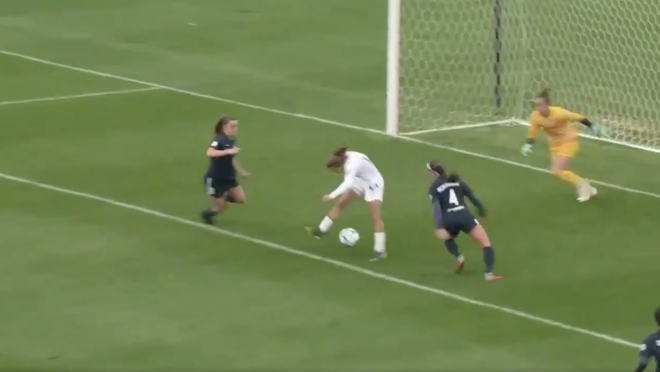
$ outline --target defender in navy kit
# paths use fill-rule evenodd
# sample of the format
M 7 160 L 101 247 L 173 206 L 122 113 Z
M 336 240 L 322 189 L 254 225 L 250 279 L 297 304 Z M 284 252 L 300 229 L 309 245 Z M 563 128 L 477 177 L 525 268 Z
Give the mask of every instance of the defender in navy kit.
M 466 196 L 477 209 L 480 217 L 486 217 L 486 210 L 483 204 L 474 194 L 468 185 L 460 179 L 457 174 L 447 175 L 445 169 L 440 163 L 434 161 L 427 163 L 427 169 L 432 173 L 434 180 L 428 191 L 432 202 L 437 237 L 445 242 L 447 250 L 456 258 L 457 264 L 456 269 L 457 273 L 462 272 L 465 264 L 464 256 L 459 251 L 455 238 L 462 232 L 469 234 L 474 240 L 482 246 L 485 265 L 485 280 L 492 281 L 503 279 L 493 273 L 495 254 L 485 230 L 471 213 L 465 201 Z
M 207 156 L 211 159 L 204 179 L 206 192 L 211 198 L 211 207 L 201 213 L 202 220 L 209 225 L 215 223 L 215 216 L 222 212 L 225 208 L 227 203 L 236 203 L 243 204 L 246 200 L 246 196 L 237 179 L 237 174 L 246 177 L 250 174 L 241 167 L 235 157 L 239 153 L 240 149 L 236 146 L 236 138 L 238 131 L 238 121 L 232 117 L 224 116 L 217 123 L 215 127 L 215 136 L 210 146 L 207 150 Z
M 636 372 L 641 372 L 645 370 L 652 358 L 655 359 L 656 365 L 656 372 L 660 372 L 660 330 L 649 335 L 644 341 L 640 348 L 639 357 L 639 364 L 635 371 Z M 659 328 L 660 326 L 660 307 L 655 310 L 654 318 Z

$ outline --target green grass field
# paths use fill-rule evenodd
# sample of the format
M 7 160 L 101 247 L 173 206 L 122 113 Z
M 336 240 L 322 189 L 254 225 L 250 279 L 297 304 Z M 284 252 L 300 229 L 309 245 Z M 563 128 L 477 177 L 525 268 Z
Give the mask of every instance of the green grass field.
M 659 155 L 586 140 L 574 167 L 586 177 L 599 181 L 600 197 L 584 205 L 576 202 L 572 190 L 547 174 L 548 155 L 541 145 L 529 159 L 518 154 L 526 129 L 519 127 L 490 127 L 434 133 L 409 139 L 394 139 L 370 130 L 385 129 L 385 1 L 309 0 L 56 0 L 7 0 L 0 4 L 0 249 L 0 369 L 47 370 L 527 370 L 536 371 L 627 370 L 637 362 L 635 344 L 654 328 L 650 313 L 658 304 L 657 291 L 660 190 Z M 384 209 L 390 259 L 371 265 L 370 219 L 364 205 L 354 204 L 335 228 L 354 227 L 363 234 L 362 243 L 353 249 L 342 247 L 334 236 L 319 242 L 307 236 L 302 227 L 318 223 L 328 207 L 319 200 L 340 182 L 323 167 L 332 149 L 344 143 L 371 156 L 388 182 Z M 426 190 L 430 181 L 423 164 L 432 157 L 459 171 L 491 209 L 487 227 L 498 255 L 498 270 L 506 279 L 498 283 L 484 283 L 480 250 L 466 237 L 458 240 L 469 261 L 464 277 L 452 275 L 453 262 L 443 245 L 434 239 Z M 216 230 L 197 224 L 198 212 L 206 206 L 202 180 L 213 123 L 224 113 L 241 118 L 241 161 L 254 175 L 244 185 L 250 201 L 221 217 Z M 119 94 L 70 97 L 111 91 Z

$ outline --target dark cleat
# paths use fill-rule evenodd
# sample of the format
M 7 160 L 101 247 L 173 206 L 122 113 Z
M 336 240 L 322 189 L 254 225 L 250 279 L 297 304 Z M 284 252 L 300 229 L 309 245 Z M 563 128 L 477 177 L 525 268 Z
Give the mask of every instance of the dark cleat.
M 209 225 L 214 225 L 215 223 L 214 215 L 211 211 L 207 210 L 206 210 L 202 212 L 201 213 L 201 217 L 204 223 L 208 224 Z
M 326 235 L 327 235 L 327 232 L 325 233 L 321 231 L 318 227 L 314 228 L 307 227 L 306 230 L 318 239 L 320 239 Z

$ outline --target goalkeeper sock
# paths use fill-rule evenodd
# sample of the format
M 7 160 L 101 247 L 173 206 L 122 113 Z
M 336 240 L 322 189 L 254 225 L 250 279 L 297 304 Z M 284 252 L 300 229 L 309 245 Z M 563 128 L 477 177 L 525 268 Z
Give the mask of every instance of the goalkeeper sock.
M 448 239 L 450 240 L 445 240 L 445 245 L 450 254 L 457 258 L 460 256 L 459 248 L 454 239 Z
M 556 176 L 566 182 L 567 182 L 576 187 L 582 185 L 583 181 L 581 177 L 574 173 L 573 172 L 564 170 L 554 174 L 556 175 Z
M 492 273 L 494 268 L 495 258 L 495 254 L 493 248 L 489 246 L 484 248 L 483 249 L 483 257 L 486 268 L 485 271 L 487 273 Z

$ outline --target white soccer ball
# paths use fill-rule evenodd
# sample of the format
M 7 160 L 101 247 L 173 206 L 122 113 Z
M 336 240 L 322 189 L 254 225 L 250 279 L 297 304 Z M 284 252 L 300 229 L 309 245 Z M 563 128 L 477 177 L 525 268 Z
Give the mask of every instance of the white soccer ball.
M 355 229 L 351 228 L 346 228 L 342 230 L 341 230 L 339 235 L 339 239 L 342 244 L 348 246 L 352 246 L 356 245 L 359 241 L 360 237 L 358 232 Z

